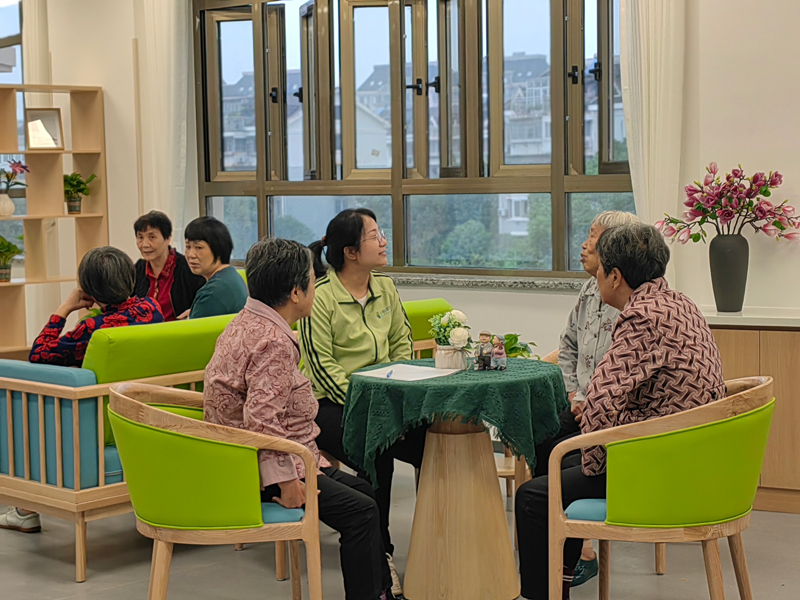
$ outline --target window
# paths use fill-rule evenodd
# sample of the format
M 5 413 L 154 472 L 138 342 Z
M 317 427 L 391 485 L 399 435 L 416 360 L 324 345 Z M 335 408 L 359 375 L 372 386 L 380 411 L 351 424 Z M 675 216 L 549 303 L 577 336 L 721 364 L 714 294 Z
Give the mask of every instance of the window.
M 234 246 L 231 258 L 232 262 L 243 262 L 250 247 L 258 241 L 257 212 L 257 199 L 253 197 L 244 197 L 229 196 L 225 197 L 206 197 L 206 214 L 213 216 L 226 224 L 230 232 Z
M 218 0 L 192 0 L 199 19 L 196 60 L 206 86 L 197 93 L 202 211 L 222 213 L 233 230 L 235 219 L 248 219 L 238 230 L 239 245 L 269 234 L 310 242 L 321 238 L 329 220 L 344 207 L 364 205 L 374 209 L 389 236 L 392 270 L 501 275 L 505 273 L 578 275 L 580 246 L 596 213 L 611 209 L 633 210 L 620 75 L 619 0 L 403 0 L 254 0 L 234 8 Z

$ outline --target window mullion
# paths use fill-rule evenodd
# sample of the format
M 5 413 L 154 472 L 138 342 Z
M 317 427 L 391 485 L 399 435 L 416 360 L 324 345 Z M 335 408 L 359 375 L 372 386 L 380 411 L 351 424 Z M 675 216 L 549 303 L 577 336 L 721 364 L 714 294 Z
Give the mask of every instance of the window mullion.
M 551 130 L 552 138 L 551 180 L 552 224 L 552 267 L 554 271 L 565 272 L 567 265 L 567 205 L 564 191 L 566 119 L 565 76 L 566 72 L 565 57 L 565 18 L 564 3 L 560 0 L 551 0 L 551 78 L 550 82 L 551 104 Z

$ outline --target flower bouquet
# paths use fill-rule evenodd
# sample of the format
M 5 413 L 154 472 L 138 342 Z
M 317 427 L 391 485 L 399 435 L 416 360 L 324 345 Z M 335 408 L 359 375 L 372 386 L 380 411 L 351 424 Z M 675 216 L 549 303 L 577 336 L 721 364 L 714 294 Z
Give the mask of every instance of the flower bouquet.
M 17 179 L 18 176 L 29 172 L 29 168 L 20 161 L 8 161 L 9 169 L 0 169 L 0 216 L 4 217 L 13 215 L 16 207 L 8 194 L 12 187 L 25 187 L 26 183 Z
M 430 334 L 434 337 L 437 344 L 435 359 L 435 368 L 450 369 L 469 369 L 469 353 L 472 341 L 470 335 L 467 316 L 461 311 L 453 310 L 446 313 L 433 316 L 430 320 L 431 326 Z

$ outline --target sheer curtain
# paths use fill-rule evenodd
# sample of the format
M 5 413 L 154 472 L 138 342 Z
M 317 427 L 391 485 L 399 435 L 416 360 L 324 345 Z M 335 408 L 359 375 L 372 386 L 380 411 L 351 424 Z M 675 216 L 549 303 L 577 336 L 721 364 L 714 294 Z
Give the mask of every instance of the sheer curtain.
M 182 247 L 182 230 L 186 223 L 197 214 L 198 198 L 194 99 L 193 44 L 191 30 L 191 3 L 186 0 L 135 0 L 136 32 L 138 44 L 139 116 L 141 136 L 139 153 L 140 157 L 141 204 L 144 211 L 159 210 L 169 215 L 174 224 L 173 243 Z
M 620 47 L 622 88 L 631 176 L 637 214 L 643 221 L 651 224 L 663 217 L 664 212 L 674 214 L 679 211 L 681 191 L 680 168 L 684 70 L 685 0 L 620 0 Z M 666 276 L 674 282 L 674 269 L 671 263 Z

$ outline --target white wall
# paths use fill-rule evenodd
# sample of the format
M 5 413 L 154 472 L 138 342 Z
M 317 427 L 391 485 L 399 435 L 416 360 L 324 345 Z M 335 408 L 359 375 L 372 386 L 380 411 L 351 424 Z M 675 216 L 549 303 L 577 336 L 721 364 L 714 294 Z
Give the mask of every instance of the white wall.
M 483 329 L 502 334 L 519 333 L 522 341 L 536 342 L 535 353 L 543 356 L 557 348 L 559 337 L 565 326 L 569 312 L 575 305 L 578 293 L 560 292 L 538 292 L 515 290 L 468 289 L 451 287 L 401 286 L 399 292 L 403 301 L 443 297 L 455 308 L 461 310 L 467 314 L 474 339 L 476 333 Z
M 687 0 L 686 53 L 684 99 L 683 153 L 681 179 L 685 184 L 703 177 L 705 164 L 717 161 L 721 170 L 727 171 L 741 163 L 747 174 L 776 169 L 785 175 L 784 183 L 774 199 L 781 201 L 788 197 L 796 207 L 800 202 L 800 115 L 797 99 L 800 95 L 800 78 L 797 66 L 800 47 L 797 25 L 800 21 L 800 2 L 781 0 L 761 0 L 753 13 L 754 3 L 748 0 Z M 747 235 L 751 251 L 745 309 L 766 308 L 789 309 L 799 306 L 800 282 L 796 275 L 800 257 L 800 244 L 776 241 L 751 231 Z M 714 305 L 708 262 L 707 245 L 673 246 L 678 278 L 677 286 L 705 308 Z M 750 26 L 750 16 L 769 15 L 769 32 L 765 35 L 755 35 Z M 684 209 L 676 207 L 677 215 Z

